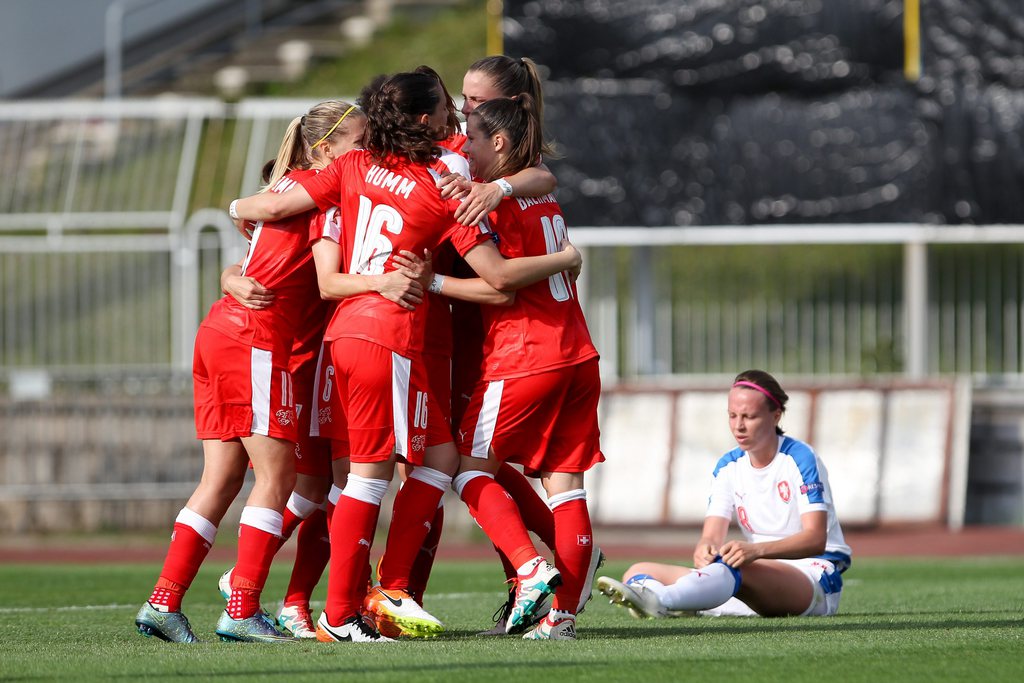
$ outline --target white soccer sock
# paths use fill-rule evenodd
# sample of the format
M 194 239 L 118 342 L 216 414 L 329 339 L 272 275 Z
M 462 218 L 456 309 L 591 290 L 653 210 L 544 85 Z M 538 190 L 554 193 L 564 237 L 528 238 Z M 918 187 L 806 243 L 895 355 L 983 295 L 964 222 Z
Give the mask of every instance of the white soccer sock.
M 304 519 L 308 518 L 318 506 L 318 503 L 310 500 L 293 491 L 290 495 L 286 505 L 287 507 L 297 518 Z
M 253 506 L 245 506 L 241 512 L 239 524 L 252 527 L 279 538 L 282 536 L 283 518 L 282 514 L 273 509 Z
M 340 498 L 343 493 L 343 488 L 336 485 L 332 484 L 328 497 L 327 502 L 332 505 L 336 506 Z
M 345 487 L 343 491 L 343 495 L 369 504 L 379 506 L 388 489 L 390 481 L 366 478 L 350 473 Z
M 176 518 L 175 523 L 180 523 L 190 527 L 196 531 L 208 544 L 213 545 L 217 532 L 217 526 L 207 519 L 187 507 L 183 507 Z
M 715 562 L 699 570 L 694 570 L 677 580 L 674 584 L 667 586 L 651 579 L 643 579 L 639 583 L 653 592 L 667 609 L 684 611 L 703 610 L 719 606 L 733 596 L 740 587 L 739 573 L 721 562 Z

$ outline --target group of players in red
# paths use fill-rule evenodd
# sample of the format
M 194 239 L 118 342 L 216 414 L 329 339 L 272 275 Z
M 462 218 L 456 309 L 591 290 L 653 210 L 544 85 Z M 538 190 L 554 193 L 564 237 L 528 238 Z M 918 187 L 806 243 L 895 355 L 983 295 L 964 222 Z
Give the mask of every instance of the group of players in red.
M 228 212 L 251 241 L 247 256 L 221 277 L 226 296 L 216 302 L 197 333 L 193 371 L 197 435 L 204 444 L 204 472 L 199 485 L 176 519 L 167 558 L 152 593 L 135 618 L 140 633 L 178 643 L 197 639 L 180 605 L 250 467 L 256 478 L 240 519 L 237 563 L 220 584 L 228 604 L 215 629 L 223 640 L 274 642 L 299 637 L 330 641 L 386 642 L 398 636 L 427 637 L 444 631 L 443 623 L 423 608 L 423 596 L 443 522 L 442 494 L 453 487 L 497 549 L 512 587 L 492 633 L 523 634 L 526 639 L 571 639 L 602 557 L 592 538 L 583 474 L 602 460 L 596 411 L 600 392 L 598 358 L 577 299 L 575 281 L 582 264 L 552 193 L 556 181 L 543 163 L 542 96 L 534 63 L 497 55 L 472 64 L 463 82 L 465 132 L 461 133 L 455 105 L 438 74 L 428 67 L 377 79 L 362 91 L 359 106 L 324 101 L 291 123 L 261 194 L 233 201 Z M 298 528 L 298 551 L 291 581 L 277 621 L 261 608 L 260 598 L 276 550 Z M 387 540 L 373 579 L 369 558 L 378 516 L 397 464 L 404 480 L 395 498 Z M 327 603 L 314 624 L 308 599 L 329 560 Z M 528 528 L 553 552 L 553 563 L 537 550 Z M 525 476 L 539 477 L 548 499 L 539 496 Z

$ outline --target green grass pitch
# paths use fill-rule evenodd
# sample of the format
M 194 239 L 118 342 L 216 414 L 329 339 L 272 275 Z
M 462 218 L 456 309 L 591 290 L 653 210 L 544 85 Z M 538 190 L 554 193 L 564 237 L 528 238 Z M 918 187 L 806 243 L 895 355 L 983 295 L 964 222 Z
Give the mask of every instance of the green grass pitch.
M 439 639 L 380 645 L 300 643 L 271 646 L 214 642 L 213 626 L 222 606 L 215 583 L 225 565 L 204 566 L 184 605 L 198 636 L 213 641 L 191 646 L 168 644 L 136 634 L 132 618 L 157 577 L 157 565 L 10 565 L 0 567 L 0 681 L 165 680 L 258 681 L 530 681 L 788 681 L 1013 681 L 1024 676 L 1024 557 L 935 559 L 860 559 L 847 573 L 841 615 L 832 618 L 635 620 L 596 595 L 579 621 L 580 638 L 576 643 L 523 641 L 517 638 L 480 638 L 471 634 L 491 625 L 490 617 L 504 590 L 496 562 L 439 562 L 425 605 L 451 629 Z M 283 594 L 288 568 L 279 562 L 272 573 L 264 601 L 268 605 Z M 611 561 L 602 571 L 615 576 L 625 568 L 626 561 Z M 323 600 L 322 585 L 314 599 Z

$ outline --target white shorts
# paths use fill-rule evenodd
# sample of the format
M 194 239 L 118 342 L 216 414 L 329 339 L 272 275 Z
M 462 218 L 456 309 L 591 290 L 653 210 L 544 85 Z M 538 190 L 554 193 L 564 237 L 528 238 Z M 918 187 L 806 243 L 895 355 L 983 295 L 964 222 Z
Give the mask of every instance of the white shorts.
M 837 613 L 842 590 L 842 582 L 839 574 L 832 562 L 819 558 L 804 558 L 793 560 L 785 559 L 773 561 L 782 562 L 797 568 L 808 578 L 812 586 L 812 599 L 810 604 L 800 616 L 830 616 Z M 739 599 L 734 596 L 718 607 L 698 612 L 702 616 L 758 616 L 756 612 Z
M 810 581 L 813 589 L 812 599 L 811 603 L 801 616 L 830 616 L 836 614 L 838 610 L 842 589 L 842 582 L 839 572 L 831 561 L 820 558 L 806 558 L 793 560 L 777 560 L 799 569 Z

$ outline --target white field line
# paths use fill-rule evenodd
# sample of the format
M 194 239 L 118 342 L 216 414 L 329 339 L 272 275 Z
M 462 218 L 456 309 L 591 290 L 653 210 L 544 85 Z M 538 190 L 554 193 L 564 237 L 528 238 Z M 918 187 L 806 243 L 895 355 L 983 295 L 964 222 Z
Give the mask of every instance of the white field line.
M 53 606 L 41 607 L 0 607 L 0 615 L 6 614 L 60 612 L 93 611 L 137 609 L 141 603 L 126 604 L 88 605 Z M 489 593 L 439 593 L 430 595 L 431 600 L 462 600 L 473 599 Z M 312 608 L 322 608 L 323 604 L 315 601 L 310 604 Z

